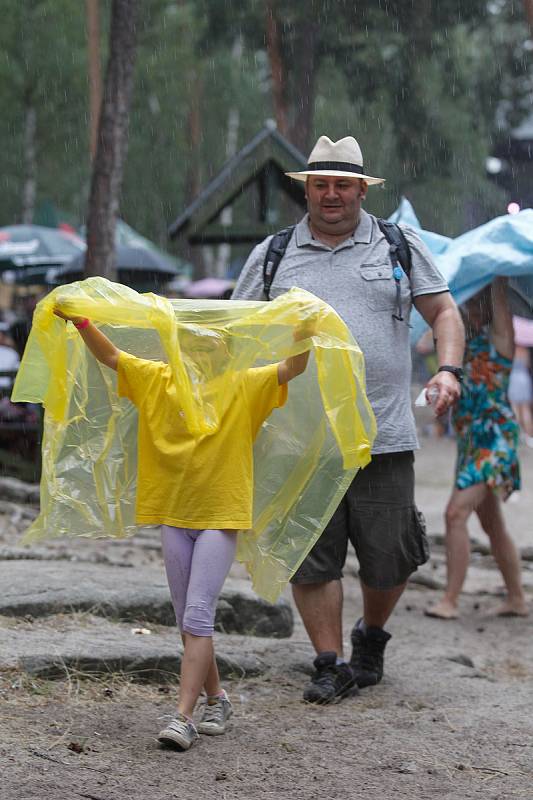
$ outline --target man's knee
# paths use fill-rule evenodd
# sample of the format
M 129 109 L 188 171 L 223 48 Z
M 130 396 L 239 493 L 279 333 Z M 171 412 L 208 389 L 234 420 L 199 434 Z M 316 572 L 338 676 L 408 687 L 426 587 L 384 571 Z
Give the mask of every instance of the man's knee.
M 334 580 L 310 583 L 298 583 L 292 584 L 292 590 L 294 599 L 300 613 L 308 615 L 310 614 L 322 617 L 324 616 L 337 615 L 342 613 L 342 585 L 340 580 L 334 578 Z
M 340 579 L 335 578 L 322 581 L 295 582 L 291 583 L 292 592 L 295 597 L 310 597 L 327 596 L 332 597 L 342 592 L 342 585 Z

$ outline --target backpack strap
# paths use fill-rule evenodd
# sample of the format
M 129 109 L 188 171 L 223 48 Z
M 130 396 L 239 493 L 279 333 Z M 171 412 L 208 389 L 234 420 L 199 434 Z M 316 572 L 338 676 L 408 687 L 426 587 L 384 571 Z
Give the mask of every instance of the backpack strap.
M 263 289 L 266 299 L 270 301 L 270 290 L 280 262 L 284 255 L 295 228 L 295 225 L 291 225 L 277 232 L 272 238 L 269 244 L 265 257 L 263 265 Z
M 410 278 L 412 263 L 410 247 L 404 234 L 401 228 L 398 224 L 382 219 L 378 218 L 377 222 L 380 229 L 389 244 L 389 248 L 393 269 L 399 263 L 408 278 Z
M 404 321 L 402 309 L 401 288 L 400 282 L 404 273 L 410 281 L 412 265 L 411 253 L 409 245 L 403 232 L 397 224 L 378 218 L 377 222 L 380 229 L 389 244 L 389 252 L 393 270 L 393 276 L 396 286 L 396 294 L 397 312 L 392 315 L 395 320 L 400 321 Z
M 397 270 L 399 264 L 409 280 L 410 278 L 412 263 L 410 247 L 402 230 L 397 224 L 378 218 L 377 223 L 388 243 L 394 276 L 398 288 L 402 273 Z M 278 268 L 295 229 L 295 225 L 291 225 L 277 232 L 270 241 L 263 263 L 263 289 L 266 299 L 270 300 L 270 290 Z M 400 306 L 398 318 L 403 320 Z

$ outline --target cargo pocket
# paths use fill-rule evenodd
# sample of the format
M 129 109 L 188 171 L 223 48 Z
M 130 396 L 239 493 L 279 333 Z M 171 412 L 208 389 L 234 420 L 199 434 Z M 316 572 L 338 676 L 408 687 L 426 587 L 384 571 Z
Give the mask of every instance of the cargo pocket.
M 430 554 L 429 544 L 427 536 L 427 528 L 424 515 L 415 505 L 412 509 L 412 525 L 411 550 L 414 564 L 420 566 L 428 561 Z

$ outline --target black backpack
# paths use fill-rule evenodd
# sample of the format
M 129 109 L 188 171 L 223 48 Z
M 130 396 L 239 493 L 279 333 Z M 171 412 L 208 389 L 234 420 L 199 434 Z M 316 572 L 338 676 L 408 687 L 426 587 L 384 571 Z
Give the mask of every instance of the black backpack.
M 393 276 L 396 282 L 398 303 L 398 314 L 393 315 L 396 320 L 403 321 L 401 305 L 401 297 L 400 282 L 403 270 L 409 280 L 412 266 L 410 247 L 401 228 L 397 224 L 378 218 L 377 222 L 379 227 L 389 244 L 389 250 L 393 271 Z M 266 299 L 270 301 L 270 290 L 279 265 L 284 255 L 295 228 L 294 224 L 277 232 L 270 241 L 263 264 L 263 288 Z

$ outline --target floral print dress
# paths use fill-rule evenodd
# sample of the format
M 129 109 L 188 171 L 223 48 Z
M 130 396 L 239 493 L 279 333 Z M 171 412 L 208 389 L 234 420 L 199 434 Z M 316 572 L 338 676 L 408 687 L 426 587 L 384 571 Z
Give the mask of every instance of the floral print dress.
M 488 329 L 484 329 L 467 343 L 462 393 L 453 416 L 453 422 L 457 437 L 458 454 L 456 468 L 456 487 L 462 489 L 484 482 L 505 501 L 514 490 L 520 489 L 520 470 L 517 451 L 519 440 L 519 427 L 511 408 L 508 397 L 508 390 L 512 361 L 498 353 L 489 338 Z

